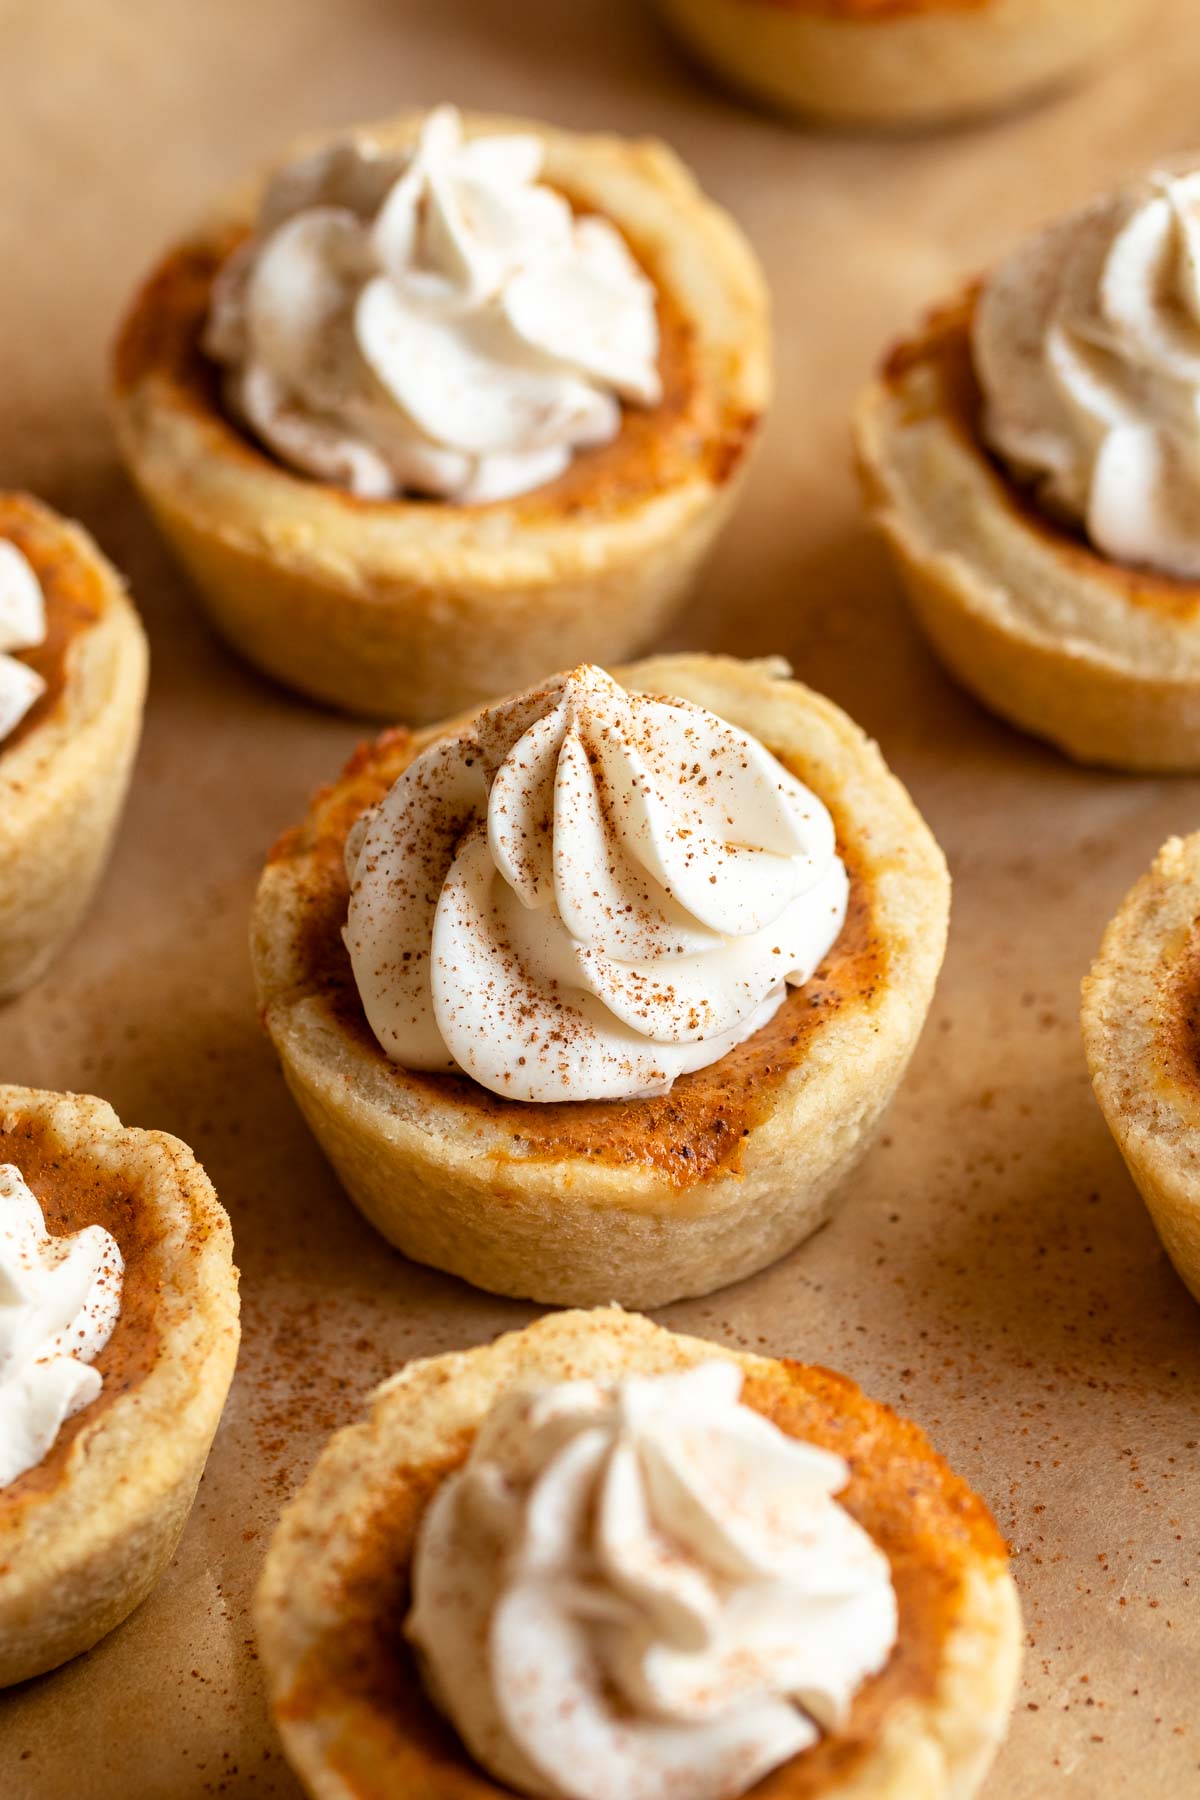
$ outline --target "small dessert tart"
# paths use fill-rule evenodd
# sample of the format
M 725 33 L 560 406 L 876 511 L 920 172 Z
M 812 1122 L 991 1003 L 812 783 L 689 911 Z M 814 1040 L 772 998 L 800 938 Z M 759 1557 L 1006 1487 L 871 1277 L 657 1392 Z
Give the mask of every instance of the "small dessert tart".
M 1153 0 L 659 0 L 660 10 L 685 43 L 716 74 L 761 102 L 828 122 L 907 128 L 951 122 L 1007 108 L 1062 84 L 1114 49 L 1137 21 L 1147 17 Z
M 335 1435 L 275 1532 L 256 1600 L 256 1620 L 271 1703 L 287 1756 L 310 1793 L 324 1800 L 473 1800 L 515 1794 L 565 1800 L 730 1800 L 751 1790 L 763 1800 L 968 1800 L 982 1782 L 1006 1727 L 1020 1664 L 1020 1611 L 1003 1544 L 984 1505 L 947 1467 L 918 1430 L 829 1370 L 737 1353 L 612 1309 L 556 1314 L 484 1347 L 413 1363 L 376 1391 L 367 1420 Z
M 204 1172 L 184 1143 L 163 1133 L 123 1127 L 110 1106 L 95 1098 L 0 1085 L 0 1687 L 23 1681 L 90 1649 L 147 1597 L 169 1560 L 184 1527 L 232 1379 L 238 1344 L 238 1293 L 229 1222 Z
M 120 578 L 84 531 L 24 494 L 0 494 L 0 1000 L 19 992 L 41 975 L 84 916 L 104 868 L 122 806 L 140 733 L 148 663 L 144 633 Z
M 1200 1300 L 1200 847 L 1200 834 L 1167 841 L 1150 870 L 1135 884 L 1108 927 L 1091 973 L 1083 982 L 1082 1026 L 1088 1064 L 1099 1106 L 1149 1210 L 1173 1264 L 1194 1297 Z
M 1200 175 L 1158 174 L 1069 216 L 1030 240 L 978 288 L 929 319 L 916 338 L 895 348 L 857 413 L 857 445 L 866 503 L 899 569 L 918 622 L 950 673 L 990 708 L 1084 762 L 1149 772 L 1200 769 L 1200 457 L 1194 420 L 1200 392 L 1200 293 L 1195 284 L 1193 245 L 1200 233 Z
M 875 747 L 836 707 L 788 678 L 784 663 L 674 655 L 609 675 L 584 667 L 476 715 L 418 735 L 392 730 L 362 751 L 273 852 L 259 887 L 252 939 L 259 1003 L 294 1096 L 352 1199 L 404 1253 L 491 1290 L 551 1302 L 656 1305 L 723 1286 L 772 1262 L 829 1218 L 837 1189 L 868 1145 L 919 1038 L 945 948 L 950 885 L 939 847 Z
M 241 191 L 157 267 L 133 303 L 116 348 L 113 400 L 119 444 L 135 479 L 220 630 L 251 663 L 310 697 L 365 714 L 424 724 L 539 678 L 549 668 L 631 655 L 658 636 L 730 509 L 770 391 L 770 342 L 764 277 L 745 239 L 665 146 L 441 109 L 312 146 L 251 192 Z

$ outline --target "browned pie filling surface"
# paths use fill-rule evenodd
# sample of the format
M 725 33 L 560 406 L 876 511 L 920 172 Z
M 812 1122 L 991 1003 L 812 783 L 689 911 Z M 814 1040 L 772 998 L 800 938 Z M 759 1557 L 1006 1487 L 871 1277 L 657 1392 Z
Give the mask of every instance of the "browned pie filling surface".
M 1083 579 L 1102 582 L 1115 589 L 1133 606 L 1149 607 L 1179 619 L 1193 620 L 1200 611 L 1200 584 L 1114 562 L 1095 551 L 1080 530 L 1044 511 L 1029 487 L 1018 482 L 987 445 L 982 432 L 983 397 L 974 369 L 969 338 L 976 295 L 973 290 L 961 301 L 932 313 L 916 336 L 895 346 L 884 364 L 883 379 L 916 423 L 929 415 L 928 395 L 907 385 L 916 370 L 933 376 L 942 414 L 963 441 L 987 462 L 992 476 L 997 503 L 1018 516 L 1025 527 L 1049 542 L 1056 557 L 1068 559 Z
M 693 326 L 679 303 L 656 275 L 652 259 L 630 244 L 657 289 L 663 398 L 655 407 L 624 406 L 620 434 L 609 444 L 577 452 L 564 474 L 529 493 L 493 504 L 529 524 L 582 513 L 601 519 L 700 472 L 718 485 L 728 480 L 740 464 L 759 422 L 756 414 L 722 417 L 701 381 Z M 377 511 L 401 505 L 448 506 L 438 499 L 367 500 L 299 473 L 276 459 L 225 412 L 220 396 L 220 370 L 200 350 L 215 274 L 247 232 L 240 227 L 203 242 L 185 244 L 167 256 L 145 283 L 124 323 L 116 347 L 115 376 L 118 389 L 129 389 L 151 376 L 169 383 L 175 403 L 206 422 L 215 449 L 253 464 L 266 465 L 337 498 L 348 507 Z M 485 512 L 488 505 L 454 507 L 454 511 Z M 576 212 L 596 210 L 576 204 Z
M 14 1163 L 39 1201 L 50 1233 L 61 1236 L 98 1223 L 117 1240 L 125 1264 L 120 1312 L 113 1334 L 92 1363 L 104 1381 L 98 1399 L 65 1421 L 52 1448 L 40 1462 L 0 1490 L 0 1575 L 12 1546 L 5 1534 L 20 1530 L 28 1501 L 51 1493 L 66 1476 L 72 1449 L 80 1437 L 90 1432 L 118 1398 L 136 1388 L 155 1365 L 160 1347 L 157 1314 L 159 1228 L 148 1216 L 136 1190 L 117 1171 L 100 1168 L 82 1151 L 65 1154 L 54 1132 L 42 1120 L 30 1119 L 7 1125 L 0 1121 L 0 1163 Z
M 1200 921 L 1199 917 L 1193 924 L 1179 955 L 1167 968 L 1162 978 L 1159 1043 L 1163 1072 L 1195 1102 L 1200 1103 Z
M 997 9 L 1002 0 L 742 0 L 743 4 L 760 5 L 770 9 L 812 14 L 833 19 L 845 19 L 858 22 L 893 22 L 908 17 L 942 13 L 974 13 Z
M 100 572 L 80 555 L 56 521 L 48 520 L 44 512 L 20 494 L 0 494 L 0 537 L 10 540 L 29 562 L 39 580 L 45 600 L 47 634 L 43 644 L 17 653 L 18 659 L 40 674 L 48 686 L 12 732 L 0 740 L 0 757 L 54 715 L 61 705 L 67 681 L 69 649 L 77 636 L 100 618 L 105 602 Z
M 409 1071 L 387 1059 L 367 1024 L 342 936 L 350 893 L 343 862 L 345 839 L 356 816 L 384 795 L 412 757 L 412 737 L 394 729 L 357 753 L 337 786 L 323 798 L 307 826 L 281 840 L 272 853 L 272 862 L 298 855 L 310 857 L 304 876 L 305 915 L 299 943 L 302 988 L 322 996 L 343 1028 L 375 1056 L 400 1094 L 418 1095 L 459 1109 L 469 1121 L 483 1121 L 512 1140 L 514 1159 L 586 1157 L 600 1163 L 651 1165 L 682 1189 L 714 1173 L 737 1172 L 745 1139 L 770 1110 L 778 1088 L 805 1058 L 814 1038 L 842 1006 L 872 1001 L 887 975 L 886 952 L 875 925 L 870 878 L 843 844 L 841 851 L 852 876 L 848 917 L 840 937 L 815 975 L 803 988 L 793 988 L 768 1025 L 709 1067 L 678 1078 L 667 1096 L 641 1100 L 534 1103 L 505 1099 L 463 1075 Z
M 945 1640 L 954 1620 L 967 1559 L 1004 1557 L 1004 1545 L 983 1503 L 937 1457 L 916 1427 L 864 1396 L 853 1383 L 824 1369 L 786 1362 L 747 1378 L 742 1399 L 792 1436 L 805 1438 L 844 1457 L 852 1470 L 849 1485 L 838 1498 L 888 1556 L 899 1605 L 899 1639 L 886 1667 L 858 1690 L 846 1725 L 766 1777 L 750 1791 L 759 1800 L 817 1800 L 852 1772 L 878 1740 L 885 1718 L 904 1702 L 933 1700 Z M 438 1484 L 466 1459 L 467 1441 L 438 1467 L 398 1467 L 355 1525 L 352 1548 L 330 1568 L 322 1596 L 335 1618 L 314 1644 L 278 1711 L 285 1723 L 319 1718 L 336 1733 L 322 1754 L 357 1800 L 480 1800 L 503 1793 L 468 1757 L 452 1729 L 425 1695 L 414 1657 L 400 1631 L 409 1607 L 410 1569 L 420 1518 Z M 316 1538 L 308 1552 L 319 1559 L 330 1547 Z

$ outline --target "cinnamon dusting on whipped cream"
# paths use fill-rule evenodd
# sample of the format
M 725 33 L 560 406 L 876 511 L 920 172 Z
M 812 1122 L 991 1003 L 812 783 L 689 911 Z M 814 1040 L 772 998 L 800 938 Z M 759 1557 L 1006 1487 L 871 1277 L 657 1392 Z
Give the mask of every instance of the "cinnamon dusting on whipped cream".
M 667 1092 L 678 1075 L 710 1065 L 765 1024 L 783 1001 L 787 984 L 806 982 L 838 935 L 846 915 L 848 883 L 828 809 L 758 742 L 697 706 L 668 697 L 627 693 L 598 669 L 585 667 L 481 714 L 465 732 L 437 743 L 409 765 L 380 804 L 356 823 L 345 846 L 351 893 L 345 936 L 364 1009 L 383 1050 L 408 1069 L 461 1069 L 495 1093 L 521 1100 L 616 1099 Z

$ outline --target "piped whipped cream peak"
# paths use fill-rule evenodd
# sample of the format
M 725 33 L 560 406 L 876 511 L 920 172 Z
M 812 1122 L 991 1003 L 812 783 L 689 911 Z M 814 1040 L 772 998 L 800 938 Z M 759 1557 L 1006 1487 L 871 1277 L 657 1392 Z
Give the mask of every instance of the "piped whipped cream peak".
M 716 1359 L 679 1373 L 600 1384 L 584 1379 L 506 1394 L 483 1421 L 464 1467 L 441 1484 L 422 1522 L 414 1562 L 414 1605 L 405 1629 L 421 1655 L 430 1690 L 481 1765 L 519 1793 L 568 1800 L 730 1800 L 844 1720 L 860 1684 L 884 1666 L 897 1637 L 897 1606 L 887 1558 L 836 1499 L 850 1473 L 841 1458 L 786 1434 L 740 1401 L 741 1369 Z
M 52 1447 L 65 1420 L 94 1401 L 102 1389 L 101 1375 L 90 1365 L 108 1341 L 119 1317 L 124 1265 L 118 1245 L 108 1232 L 95 1224 L 65 1237 L 48 1233 L 39 1203 L 14 1164 L 0 1164 L 0 1489 L 40 1462 Z
M 44 692 L 46 684 L 40 674 L 12 654 L 41 644 L 47 635 L 44 596 L 36 574 L 21 551 L 8 539 L 0 538 L 0 746 Z
M 1083 527 L 1095 548 L 1110 559 L 1191 580 L 1200 579 L 1200 171 L 1181 174 L 1157 173 L 1062 220 L 1022 244 L 985 283 L 975 312 L 973 357 L 985 399 L 983 435 L 1019 478 L 1034 483 L 1046 508 Z
M 565 471 L 576 451 L 612 441 L 620 427 L 621 401 L 652 406 L 660 397 L 656 293 L 615 227 L 598 215 L 575 216 L 567 198 L 539 181 L 544 151 L 537 136 L 515 134 L 465 139 L 458 112 L 445 106 L 430 113 L 411 153 L 392 153 L 364 137 L 341 142 L 283 170 L 266 192 L 255 235 L 230 260 L 215 285 L 205 337 L 206 351 L 227 368 L 226 395 L 232 410 L 281 460 L 300 471 L 369 499 L 411 492 L 467 503 L 498 500 L 541 486 Z
M 771 1019 L 791 983 L 807 982 L 838 935 L 845 919 L 849 885 L 826 806 L 755 739 L 695 704 L 668 696 L 627 692 L 600 669 L 586 665 L 481 713 L 469 728 L 428 748 L 405 769 L 381 803 L 359 820 L 346 845 L 351 894 L 344 935 L 367 1019 L 386 1055 L 411 1070 L 462 1070 L 493 1092 L 522 1101 L 617 1099 L 665 1093 L 679 1075 L 711 1064 Z

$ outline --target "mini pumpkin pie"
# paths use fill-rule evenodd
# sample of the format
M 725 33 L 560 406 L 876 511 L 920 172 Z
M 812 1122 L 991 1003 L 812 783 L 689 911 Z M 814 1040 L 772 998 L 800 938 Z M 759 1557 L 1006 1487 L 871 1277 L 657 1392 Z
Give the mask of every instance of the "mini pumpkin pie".
M 1067 81 L 1113 50 L 1151 8 L 1153 0 L 659 0 L 660 10 L 685 44 L 721 78 L 767 104 L 830 122 L 895 127 L 934 125 L 1004 109 Z
M 287 1755 L 309 1791 L 325 1800 L 463 1800 L 513 1794 L 572 1800 L 730 1800 L 752 1789 L 765 1800 L 966 1800 L 977 1791 L 1004 1732 L 1020 1662 L 1020 1613 L 1003 1545 L 984 1506 L 933 1452 L 921 1432 L 828 1370 L 736 1353 L 614 1309 L 553 1315 L 482 1348 L 413 1363 L 376 1391 L 366 1420 L 336 1434 L 276 1530 L 256 1600 L 257 1631 L 273 1710 Z
M 549 668 L 625 656 L 651 642 L 674 610 L 732 503 L 769 391 L 769 333 L 763 276 L 743 237 L 666 147 L 441 109 L 328 142 L 290 159 L 265 187 L 240 192 L 158 266 L 132 305 L 115 352 L 114 413 L 120 446 L 135 479 L 220 630 L 248 660 L 305 695 L 361 713 L 424 724 L 538 678 Z
M 1195 272 L 1200 233 L 1200 173 L 1159 173 L 1067 217 L 1027 242 L 969 295 L 931 317 L 916 338 L 895 349 L 858 415 L 858 451 L 867 505 L 895 560 L 919 624 L 951 674 L 993 710 L 1085 762 L 1149 771 L 1200 769 L 1200 295 Z
M 148 656 L 141 625 L 116 572 L 82 530 L 23 494 L 0 494 L 0 1001 L 39 978 L 86 913 L 111 847 L 140 733 Z
M 165 1567 L 183 1530 L 231 1381 L 238 1343 L 238 1296 L 229 1223 L 202 1168 L 185 1145 L 166 1134 L 123 1127 L 105 1101 L 0 1085 L 0 1687 L 40 1674 L 91 1648 L 147 1597 Z
M 1083 984 L 1082 1024 L 1085 1048 L 1097 1100 L 1174 1265 L 1195 1298 L 1200 1296 L 1200 834 L 1167 841 L 1150 870 L 1133 886 L 1106 931 L 1096 962 Z
M 941 851 L 872 743 L 833 705 L 787 678 L 786 664 L 683 655 L 642 662 L 614 678 L 585 666 L 474 716 L 419 734 L 393 730 L 362 751 L 274 851 L 259 887 L 252 942 L 260 1007 L 295 1099 L 351 1196 L 379 1230 L 408 1255 L 496 1291 L 553 1302 L 655 1305 L 722 1286 L 770 1263 L 824 1223 L 899 1082 L 924 1022 L 944 950 L 950 889 Z

